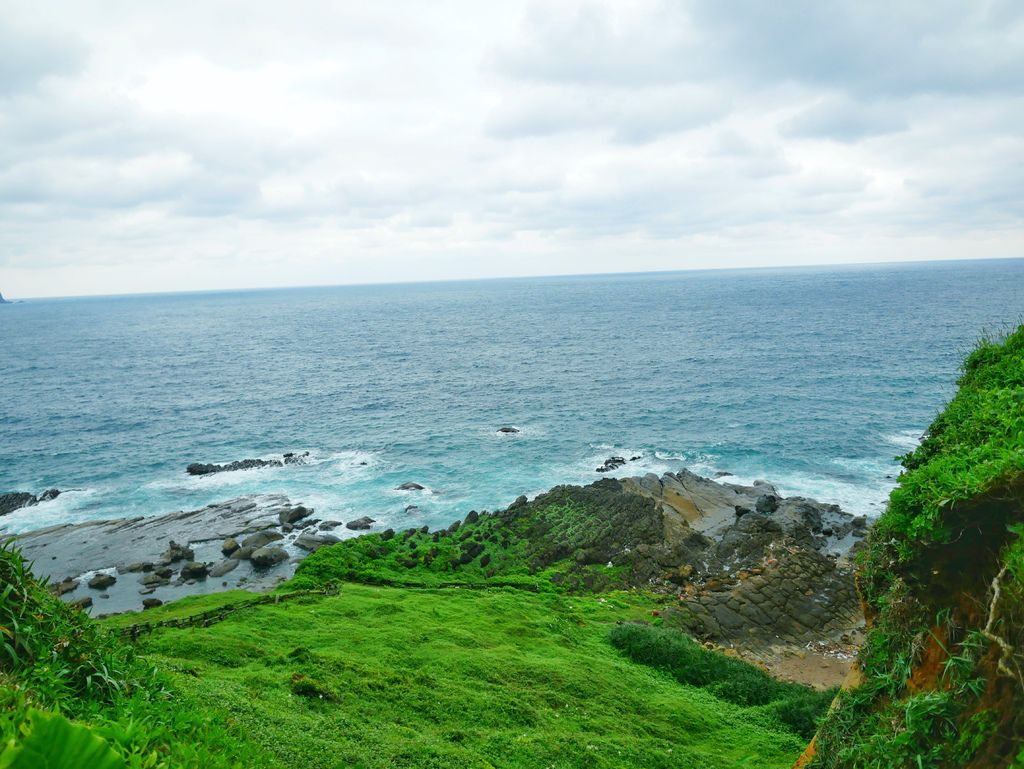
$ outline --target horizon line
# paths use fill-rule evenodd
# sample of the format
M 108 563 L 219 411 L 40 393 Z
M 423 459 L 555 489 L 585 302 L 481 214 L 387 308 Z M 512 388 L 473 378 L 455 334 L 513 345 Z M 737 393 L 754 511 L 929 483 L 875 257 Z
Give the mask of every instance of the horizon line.
M 100 299 L 111 298 L 144 297 L 230 293 L 263 292 L 325 288 L 419 285 L 450 283 L 600 277 L 618 277 L 648 275 L 663 275 L 705 272 L 734 272 L 764 270 L 790 270 L 853 267 L 866 267 L 920 265 L 939 263 L 974 262 L 990 262 L 1024 260 L 1024 256 L 998 256 L 994 257 L 964 257 L 869 261 L 848 261 L 829 263 L 760 265 L 756 266 L 695 267 L 677 269 L 580 273 L 561 273 L 475 277 L 433 278 L 418 280 L 371 281 L 345 283 L 323 283 L 268 286 L 249 286 L 161 291 L 122 292 L 109 294 L 91 293 L 62 295 L 4 296 L 0 289 L 0 296 L 11 303 L 39 300 Z

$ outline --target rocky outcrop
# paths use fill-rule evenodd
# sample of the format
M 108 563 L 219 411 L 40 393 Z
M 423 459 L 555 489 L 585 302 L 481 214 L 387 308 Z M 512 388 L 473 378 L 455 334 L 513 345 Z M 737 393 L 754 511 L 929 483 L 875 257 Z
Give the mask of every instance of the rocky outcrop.
M 282 467 L 286 465 L 295 465 L 304 464 L 309 455 L 309 451 L 301 454 L 291 453 L 284 454 L 281 460 L 273 459 L 247 459 L 235 461 L 225 464 L 192 463 L 187 466 L 186 471 L 189 475 L 198 476 L 203 476 L 223 472 L 257 469 L 272 467 Z
M 3 296 L 1 292 L 0 295 L 0 305 L 7 304 L 12 304 L 12 302 L 8 300 L 6 300 Z
M 103 606 L 108 613 L 141 608 L 141 596 L 151 595 L 164 601 L 212 589 L 269 589 L 294 572 L 293 556 L 299 557 L 339 539 L 312 526 L 288 535 L 282 521 L 295 521 L 300 525 L 313 521 L 311 508 L 293 504 L 282 495 L 258 495 L 235 499 L 201 509 L 158 516 L 64 524 L 19 535 L 16 540 L 38 576 L 49 578 L 56 591 L 70 600 L 82 592 L 81 579 L 84 574 L 91 588 L 107 591 Z M 137 574 L 139 579 L 117 580 L 116 574 Z M 301 535 L 308 535 L 301 546 L 295 540 Z
M 62 492 L 58 489 L 50 489 L 43 492 L 39 496 L 26 492 L 12 492 L 0 494 L 0 516 L 7 514 L 15 510 L 31 506 L 57 498 Z

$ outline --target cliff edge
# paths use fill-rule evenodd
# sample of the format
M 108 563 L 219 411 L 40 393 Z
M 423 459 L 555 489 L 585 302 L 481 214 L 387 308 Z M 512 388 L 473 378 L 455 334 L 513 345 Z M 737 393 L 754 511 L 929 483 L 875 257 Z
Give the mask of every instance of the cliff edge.
M 869 630 L 855 670 L 796 767 L 838 769 L 859 767 L 999 769 L 1024 767 L 1024 539 L 1024 325 L 1001 341 L 984 340 L 965 360 L 957 394 L 931 426 L 919 448 L 902 459 L 905 470 L 884 514 L 873 528 L 859 563 L 857 581 Z

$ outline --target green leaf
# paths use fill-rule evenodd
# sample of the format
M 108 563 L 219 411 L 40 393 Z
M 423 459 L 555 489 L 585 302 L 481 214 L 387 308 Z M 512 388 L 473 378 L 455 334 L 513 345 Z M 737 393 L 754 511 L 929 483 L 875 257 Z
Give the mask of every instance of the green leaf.
M 22 743 L 5 751 L 0 757 L 0 769 L 103 769 L 126 769 L 126 765 L 122 758 L 112 750 L 108 743 L 87 727 L 73 723 L 59 714 L 32 710 L 29 714 L 29 731 Z

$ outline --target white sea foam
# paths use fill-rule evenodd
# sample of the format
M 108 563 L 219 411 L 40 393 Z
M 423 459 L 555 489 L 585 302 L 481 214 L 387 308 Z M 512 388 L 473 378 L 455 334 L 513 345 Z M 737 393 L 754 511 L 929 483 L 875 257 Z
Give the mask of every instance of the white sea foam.
M 923 430 L 918 428 L 899 431 L 896 433 L 883 435 L 884 439 L 889 443 L 902 449 L 909 451 L 917 448 L 921 441 Z
M 64 491 L 55 499 L 18 509 L 0 518 L 0 531 L 9 534 L 16 534 L 65 523 L 77 523 L 95 519 L 95 513 L 89 506 L 89 500 L 96 498 L 100 493 L 97 489 L 86 488 L 82 489 L 71 489 Z

